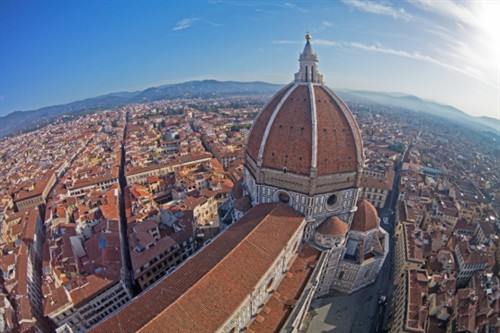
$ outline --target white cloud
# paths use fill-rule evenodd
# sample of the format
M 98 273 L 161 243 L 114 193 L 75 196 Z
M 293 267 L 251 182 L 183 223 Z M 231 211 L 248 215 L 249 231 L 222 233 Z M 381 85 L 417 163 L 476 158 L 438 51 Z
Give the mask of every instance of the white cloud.
M 475 25 L 478 23 L 476 18 L 472 10 L 466 6 L 461 4 L 450 1 L 429 1 L 416 0 L 409 2 L 413 5 L 421 9 L 447 17 L 458 20 L 465 23 Z
M 372 1 L 350 0 L 340 0 L 345 4 L 352 8 L 353 8 L 370 13 L 375 14 L 389 16 L 393 17 L 395 19 L 401 19 L 407 21 L 412 21 L 412 16 L 406 12 L 403 8 L 396 8 L 391 6 L 384 2 L 384 3 Z
M 188 28 L 192 26 L 194 22 L 195 22 L 200 19 L 198 18 L 186 18 L 181 20 L 171 29 L 174 31 L 182 30 Z
M 331 40 L 320 39 L 316 39 L 313 41 L 313 45 L 331 46 L 338 46 L 340 45 L 336 42 Z
M 271 44 L 286 45 L 298 45 L 303 44 L 305 43 L 301 41 L 283 40 L 275 40 L 271 42 L 273 43 Z
M 415 7 L 428 12 L 431 16 L 437 16 L 441 19 L 430 22 L 425 22 L 427 31 L 439 37 L 443 42 L 440 51 L 446 54 L 446 62 L 455 64 L 455 67 L 465 68 L 469 76 L 476 78 L 497 90 L 500 84 L 500 34 L 500 21 L 497 16 L 500 11 L 500 1 L 473 1 L 465 2 L 441 1 L 430 1 L 417 0 L 409 2 Z
M 333 25 L 331 22 L 327 21 L 323 21 L 322 24 L 324 27 L 332 27 Z
M 209 25 L 214 27 L 218 27 L 222 25 L 221 24 L 216 22 L 207 20 L 203 20 L 203 23 L 205 23 Z
M 284 6 L 291 9 L 295 10 L 302 13 L 306 13 L 308 11 L 303 8 L 299 7 L 296 5 L 292 3 L 287 3 L 289 2 L 285 3 L 284 2 Z
M 461 67 L 453 65 L 447 62 L 441 61 L 430 56 L 422 54 L 418 52 L 410 52 L 402 50 L 398 50 L 385 47 L 379 44 L 373 44 L 369 45 L 361 43 L 356 42 L 352 42 L 347 44 L 357 49 L 368 51 L 381 53 L 401 57 L 407 58 L 436 65 L 452 71 L 460 73 L 482 82 L 491 87 L 494 87 L 494 85 L 482 76 L 472 67 L 465 65 Z

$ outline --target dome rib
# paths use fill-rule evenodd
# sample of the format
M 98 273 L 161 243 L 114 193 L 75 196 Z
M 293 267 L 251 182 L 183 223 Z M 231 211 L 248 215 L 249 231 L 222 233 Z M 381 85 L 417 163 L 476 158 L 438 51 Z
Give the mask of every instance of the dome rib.
M 364 158 L 363 157 L 363 151 L 361 135 L 358 128 L 357 123 L 354 117 L 345 103 L 333 90 L 326 86 L 322 84 L 323 90 L 324 88 L 334 100 L 341 109 L 347 120 L 353 134 L 355 134 L 354 137 L 356 147 L 357 159 L 359 163 L 358 168 L 362 166 Z
M 292 92 L 297 88 L 297 84 L 293 84 L 291 87 L 282 98 L 271 115 L 271 117 L 268 123 L 267 124 L 264 134 L 262 138 L 261 144 L 259 148 L 259 151 L 257 161 L 257 163 L 260 167 L 262 164 L 262 159 L 269 134 L 270 131 L 276 117 L 278 113 L 281 109 L 283 105 L 288 99 Z
M 324 86 L 317 86 L 315 88 L 316 94 L 317 122 L 320 127 L 318 135 L 318 164 L 317 171 L 319 175 L 347 172 L 356 172 L 360 163 L 360 153 L 356 145 L 355 138 L 359 133 L 357 127 L 353 129 L 349 123 L 348 109 L 343 109 Z
M 282 171 L 285 167 L 288 172 L 310 176 L 354 172 L 359 171 L 363 161 L 359 130 L 353 117 L 345 104 L 324 85 L 309 82 L 292 84 L 289 88 L 277 94 L 256 120 L 250 132 L 247 153 L 257 162 L 257 166 Z M 275 106 L 273 112 L 269 110 L 270 106 Z
M 299 60 L 300 65 L 294 81 L 276 93 L 257 116 L 249 134 L 246 152 L 247 168 L 255 182 L 249 185 L 260 184 L 274 186 L 312 195 L 316 193 L 327 193 L 359 185 L 360 174 L 363 166 L 363 155 L 361 138 L 358 126 L 348 107 L 334 92 L 324 85 L 322 76 L 318 70 L 318 61 L 316 57 L 312 58 L 306 47 Z
M 317 117 L 316 102 L 314 90 L 312 83 L 309 83 L 308 87 L 309 89 L 311 109 L 311 114 L 312 136 L 312 149 L 311 170 L 311 174 L 316 171 L 317 167 L 318 142 L 317 121 Z
M 288 171 L 309 176 L 311 167 L 311 159 L 312 133 L 310 105 L 308 87 L 305 83 L 296 86 L 278 110 L 269 131 L 266 141 L 262 143 L 263 150 L 261 166 L 279 170 L 287 169 Z
M 293 85 L 292 82 L 277 92 L 274 97 L 270 99 L 268 103 L 264 106 L 255 119 L 250 130 L 247 143 L 247 153 L 256 163 L 258 159 L 258 155 L 261 144 L 261 139 L 263 136 L 268 122 L 270 118 L 276 107 L 286 93 Z

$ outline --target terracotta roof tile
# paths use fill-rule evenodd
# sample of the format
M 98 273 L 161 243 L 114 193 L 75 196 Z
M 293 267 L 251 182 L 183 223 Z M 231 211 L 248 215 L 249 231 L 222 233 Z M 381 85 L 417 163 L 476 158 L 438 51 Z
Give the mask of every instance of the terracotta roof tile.
M 51 295 L 44 297 L 44 314 L 47 316 L 53 312 L 61 308 L 66 306 L 71 305 L 68 295 L 64 287 L 60 287 L 55 289 L 51 289 Z
M 86 303 L 93 298 L 99 293 L 109 288 L 117 282 L 110 280 L 105 277 L 94 274 L 85 277 L 85 281 L 83 285 L 73 289 L 69 292 L 71 299 L 73 302 L 74 306 L 79 306 Z
M 257 317 L 255 321 L 250 324 L 250 329 L 255 332 L 279 332 L 282 327 L 288 318 L 305 287 L 315 267 L 315 265 L 321 253 L 317 249 L 305 244 L 291 265 L 289 271 L 285 276 Z M 259 317 L 263 319 L 258 320 Z
M 359 231 L 364 232 L 378 228 L 379 225 L 378 220 L 378 215 L 374 206 L 370 202 L 365 199 L 358 201 L 357 206 L 358 210 L 354 213 L 353 221 L 351 226 L 351 230 Z
M 16 268 L 17 281 L 18 283 L 17 288 L 17 292 L 19 295 L 23 295 L 27 296 L 28 294 L 28 258 L 25 254 L 20 254 L 17 259 Z
M 288 97 L 277 114 L 270 131 L 266 142 L 262 159 L 262 166 L 281 170 L 285 167 L 291 172 L 309 175 L 311 170 L 312 148 L 312 128 L 311 105 L 308 86 L 302 85 L 296 87 Z
M 334 216 L 330 217 L 326 220 L 318 227 L 317 232 L 318 232 L 325 235 L 330 235 L 334 236 L 345 235 L 349 230 L 348 224 L 340 219 L 338 216 Z
M 287 92 L 293 85 L 289 85 L 280 91 L 272 98 L 255 119 L 251 132 L 249 133 L 249 137 L 247 145 L 247 151 L 250 156 L 256 161 L 258 157 L 258 154 L 262 137 L 263 137 L 266 127 L 270 119 L 273 112 L 278 105 L 281 100 Z
M 34 241 L 36 231 L 36 227 L 38 215 L 38 209 L 31 209 L 29 212 L 29 216 L 26 222 L 25 227 L 24 233 L 23 237 L 25 240 Z
M 354 138 L 357 137 L 361 145 L 360 133 L 355 121 L 350 112 L 343 112 L 341 108 L 337 103 L 323 87 L 314 87 L 315 91 L 318 133 L 318 146 L 317 165 L 318 175 L 353 171 L 357 171 L 358 160 L 356 144 Z M 348 120 L 350 117 L 355 127 L 354 133 L 350 128 Z M 347 111 L 347 106 L 343 105 Z
M 212 332 L 222 325 L 225 321 L 237 308 L 272 264 L 285 245 L 303 224 L 304 218 L 292 209 L 282 204 L 263 204 L 255 207 L 236 223 L 176 270 L 140 295 L 121 310 L 91 330 L 91 332 L 103 332 L 116 331 L 118 327 L 121 332 L 159 332 L 166 327 L 177 332 Z
M 313 104 L 315 108 L 317 132 L 317 173 L 320 175 L 349 172 L 356 172 L 362 162 L 362 141 L 356 122 L 348 108 L 340 98 L 324 86 L 313 86 L 315 100 L 311 102 L 310 87 L 306 85 L 294 85 L 286 88 L 274 96 L 269 104 L 256 119 L 249 136 L 247 151 L 250 157 L 257 161 L 260 147 L 263 143 L 262 167 L 282 170 L 285 166 L 289 172 L 308 175 L 311 171 L 315 142 L 313 142 L 313 113 L 311 109 Z M 284 94 L 291 91 L 290 95 L 284 100 L 273 121 L 266 140 L 263 141 L 265 131 L 274 110 L 283 98 Z

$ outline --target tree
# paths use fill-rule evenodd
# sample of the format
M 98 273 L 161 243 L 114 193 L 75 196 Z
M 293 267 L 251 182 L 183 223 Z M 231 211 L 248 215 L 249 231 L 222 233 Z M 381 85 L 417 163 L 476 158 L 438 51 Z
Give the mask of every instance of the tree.
M 399 153 L 403 153 L 405 150 L 405 145 L 401 143 L 397 142 L 399 143 L 394 143 L 388 146 L 389 149 Z

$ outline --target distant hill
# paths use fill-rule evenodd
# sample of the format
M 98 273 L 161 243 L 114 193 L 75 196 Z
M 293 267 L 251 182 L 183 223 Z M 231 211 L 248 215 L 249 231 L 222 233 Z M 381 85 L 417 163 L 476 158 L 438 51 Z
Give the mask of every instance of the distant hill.
M 206 80 L 202 81 L 191 81 L 183 83 L 166 85 L 158 87 L 149 88 L 139 93 L 132 98 L 130 102 L 142 103 L 147 102 L 165 99 L 180 98 L 211 98 L 232 95 L 271 95 L 278 91 L 283 85 L 272 84 L 263 82 L 245 82 L 227 81 Z
M 192 81 L 176 84 L 170 84 L 146 89 L 142 91 L 132 92 L 118 92 L 61 105 L 51 106 L 29 111 L 17 111 L 0 118 L 0 137 L 27 128 L 32 128 L 36 126 L 43 126 L 58 116 L 67 115 L 74 115 L 119 107 L 131 103 L 142 103 L 166 99 L 183 98 L 212 98 L 233 95 L 274 95 L 283 85 L 260 82 L 247 82 L 204 80 L 202 81 Z M 484 131 L 491 131 L 498 135 L 500 131 L 500 120 L 486 117 L 473 117 L 453 107 L 430 101 L 423 100 L 417 97 L 400 93 L 387 93 L 339 89 L 335 91 L 343 98 L 349 100 L 388 105 L 426 113 L 444 118 Z
M 46 124 L 58 116 L 76 114 L 87 111 L 108 109 L 118 107 L 126 104 L 126 102 L 138 93 L 118 92 L 83 100 L 61 105 L 51 106 L 29 111 L 16 111 L 0 118 L 0 137 L 25 128 Z
M 403 108 L 440 117 L 483 131 L 490 131 L 496 134 L 500 134 L 500 120 L 487 117 L 477 117 L 471 116 L 458 109 L 451 106 L 440 104 L 436 102 L 421 99 L 415 96 L 399 93 L 392 93 L 365 91 L 349 90 L 344 90 L 340 89 L 336 91 L 343 99 L 373 103 Z
M 142 103 L 166 99 L 181 98 L 212 98 L 233 95 L 272 95 L 280 89 L 282 85 L 273 84 L 262 82 L 243 82 L 227 81 L 205 80 L 203 81 L 193 81 L 177 84 L 173 84 L 150 88 L 136 92 L 118 92 L 61 105 L 51 106 L 29 111 L 16 111 L 0 118 L 0 137 L 20 130 L 26 128 L 46 124 L 58 116 L 76 114 L 92 111 L 96 111 L 110 109 L 122 106 L 131 103 Z

